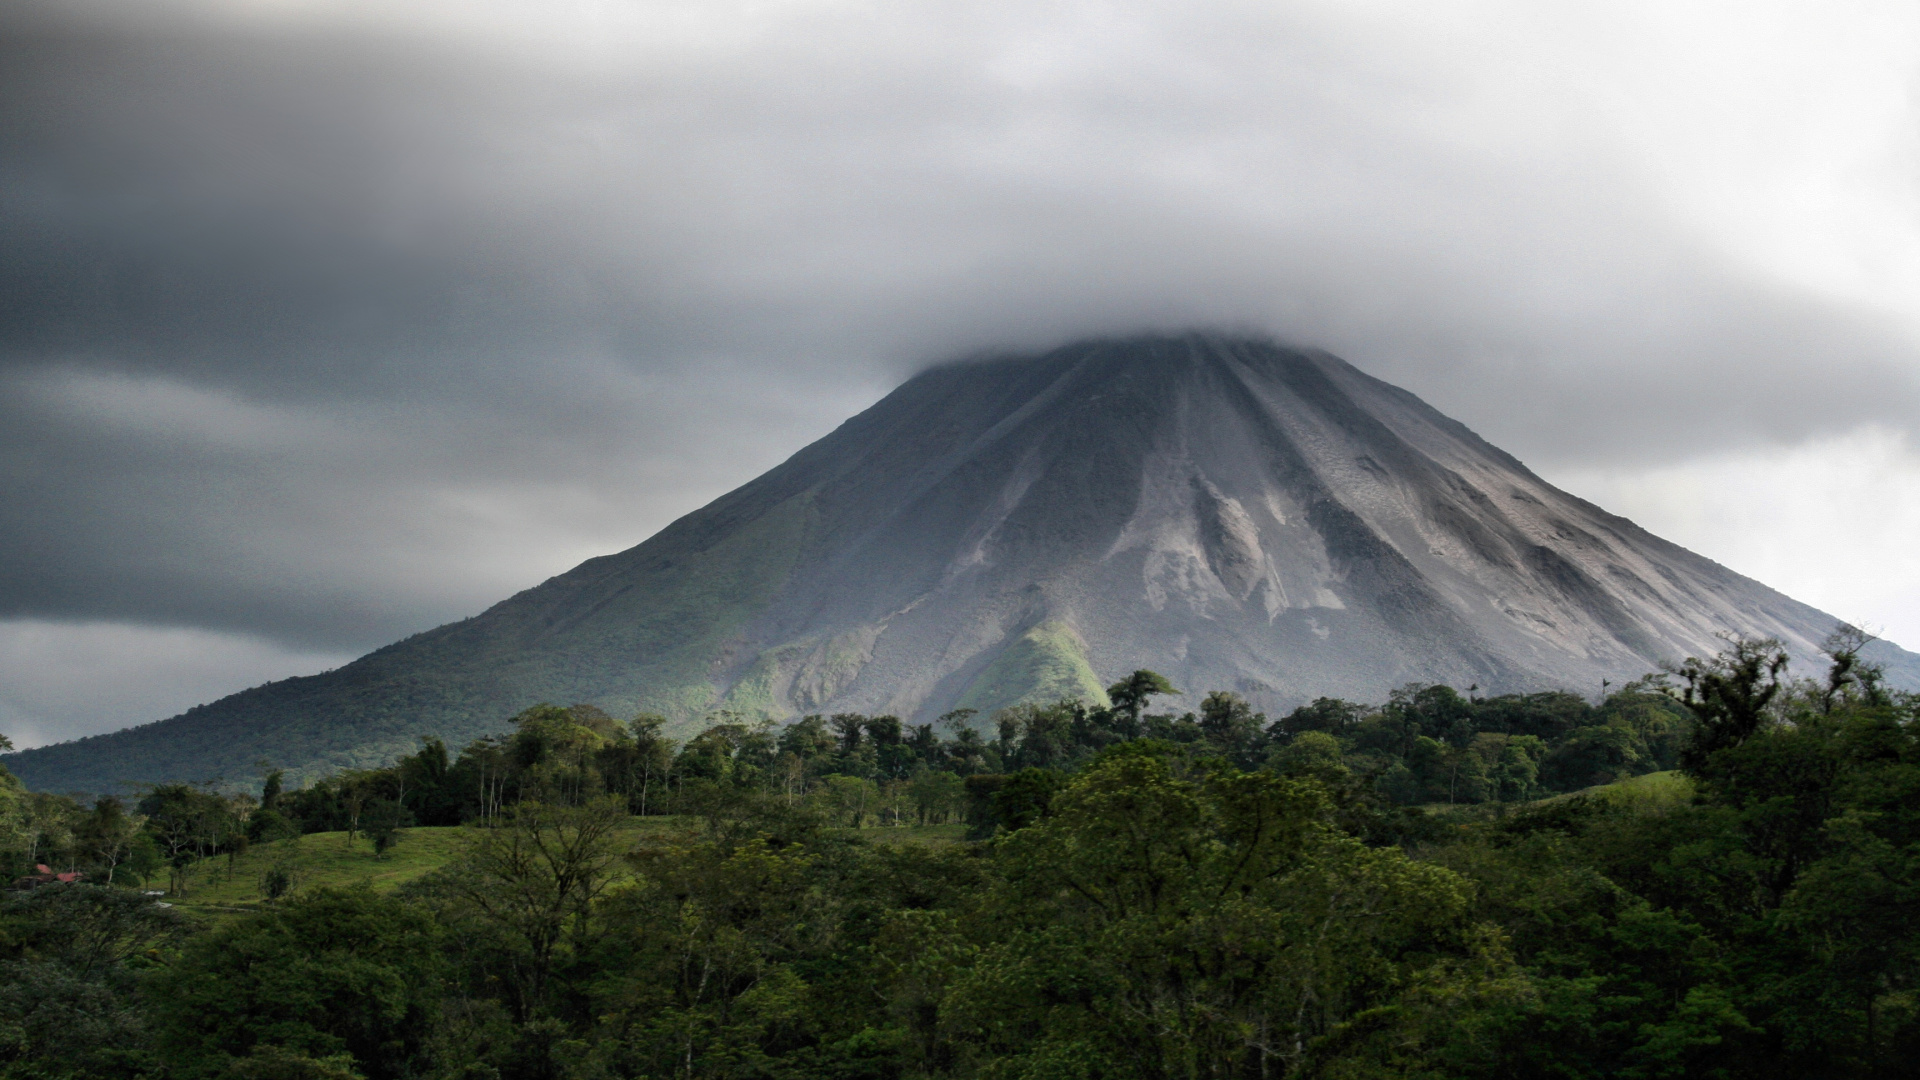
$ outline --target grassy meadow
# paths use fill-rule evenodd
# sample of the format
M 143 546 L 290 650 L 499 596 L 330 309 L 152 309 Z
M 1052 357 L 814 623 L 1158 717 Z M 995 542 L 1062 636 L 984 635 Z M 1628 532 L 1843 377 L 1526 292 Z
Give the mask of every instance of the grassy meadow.
M 274 868 L 286 870 L 293 888 L 369 884 L 377 891 L 390 891 L 453 860 L 464 843 L 466 827 L 407 828 L 394 848 L 376 857 L 372 843 L 362 835 L 349 841 L 346 832 L 322 832 L 255 846 L 231 859 L 221 855 L 188 867 L 180 891 L 168 900 L 182 907 L 214 909 L 257 904 L 264 899 L 263 880 Z M 156 876 L 155 886 L 164 882 L 164 875 Z
M 271 870 L 284 869 L 294 890 L 320 886 L 342 887 L 365 883 L 378 892 L 387 892 L 440 868 L 459 856 L 471 827 L 409 827 L 391 850 L 378 856 L 364 835 L 349 840 L 345 831 L 321 832 L 253 847 L 234 858 L 216 857 L 189 868 L 182 893 L 168 899 L 183 908 L 213 911 L 250 908 L 265 901 L 264 882 Z M 1668 770 L 1539 800 L 1540 804 L 1587 797 L 1651 813 L 1686 804 L 1693 798 L 1693 785 L 1682 773 Z M 879 845 L 943 847 L 963 841 L 968 827 L 962 824 L 828 829 L 829 834 Z M 698 827 L 694 819 L 675 817 L 634 818 L 624 827 L 635 843 L 646 837 Z M 1432 804 L 1426 810 L 1485 816 L 1489 808 Z M 1530 804 L 1513 804 L 1504 809 L 1509 811 Z
M 213 911 L 249 908 L 265 901 L 264 882 L 271 870 L 285 869 L 295 890 L 319 886 L 369 885 L 377 892 L 390 891 L 448 864 L 462 851 L 470 826 L 408 828 L 390 851 L 377 856 L 365 835 L 349 840 L 345 831 L 321 832 L 253 847 L 234 858 L 217 857 L 188 868 L 182 893 L 168 899 L 183 908 Z M 1687 804 L 1693 797 L 1693 784 L 1678 771 L 1664 771 L 1550 797 L 1539 804 L 1586 797 L 1651 813 Z M 829 829 L 828 834 L 886 846 L 918 845 L 939 848 L 963 841 L 968 827 L 962 824 Z M 675 817 L 634 818 L 624 827 L 636 844 L 643 838 L 697 827 L 694 819 Z M 1485 816 L 1489 808 L 1431 804 L 1426 810 Z M 1507 811 L 1534 804 L 1511 804 Z
M 344 831 L 321 832 L 255 846 L 231 859 L 221 855 L 188 868 L 182 892 L 166 899 L 180 908 L 213 912 L 251 908 L 265 902 L 265 878 L 275 869 L 286 870 L 293 890 L 324 886 L 341 887 L 368 884 L 375 892 L 388 892 L 450 863 L 461 853 L 472 827 L 408 827 L 390 850 L 377 856 L 365 835 L 349 839 Z M 877 844 L 943 846 L 963 840 L 967 826 L 956 824 L 827 830 L 831 834 Z M 680 817 L 631 818 L 623 827 L 633 845 L 653 836 L 699 828 L 695 819 Z M 155 889 L 165 885 L 164 871 L 151 884 Z

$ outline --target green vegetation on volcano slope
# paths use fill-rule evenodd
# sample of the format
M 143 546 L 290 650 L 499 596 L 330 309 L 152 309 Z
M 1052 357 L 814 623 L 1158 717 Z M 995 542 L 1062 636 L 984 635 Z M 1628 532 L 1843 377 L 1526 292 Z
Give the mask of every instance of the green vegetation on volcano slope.
M 1032 627 L 1002 650 L 968 686 L 957 706 L 988 714 L 1002 708 L 1030 702 L 1046 703 L 1065 699 L 1088 701 L 1103 707 L 1111 704 L 1087 657 L 1084 644 L 1071 626 L 1052 619 Z

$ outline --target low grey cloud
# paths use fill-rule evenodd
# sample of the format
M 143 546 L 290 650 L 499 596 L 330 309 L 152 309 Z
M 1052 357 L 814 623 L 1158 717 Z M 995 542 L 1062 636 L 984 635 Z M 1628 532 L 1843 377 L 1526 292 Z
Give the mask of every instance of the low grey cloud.
M 1194 323 L 1257 330 L 1329 348 L 1425 397 L 1548 472 L 1640 468 L 1875 429 L 1907 433 L 1920 409 L 1920 226 L 1910 41 L 1920 17 L 1893 4 L 1642 5 L 1207 3 L 410 4 L 229 2 L 11 3 L 0 16 L 0 543 L 0 619 L 196 628 L 307 655 L 344 655 L 467 613 L 591 555 L 626 546 L 817 437 L 921 365 L 961 353 Z
M 0 729 L 21 749 L 161 719 L 238 689 L 277 678 L 326 670 L 347 661 L 350 656 L 292 649 L 267 640 L 184 627 L 143 627 L 111 623 L 12 620 L 0 624 L 0 667 L 8 676 L 0 685 Z

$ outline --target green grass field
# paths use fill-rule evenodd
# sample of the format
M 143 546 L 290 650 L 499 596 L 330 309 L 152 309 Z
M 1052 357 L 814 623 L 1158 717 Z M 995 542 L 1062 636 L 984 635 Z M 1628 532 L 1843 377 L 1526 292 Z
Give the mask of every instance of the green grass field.
M 364 836 L 349 842 L 344 832 L 325 832 L 253 847 L 233 860 L 218 856 L 188 869 L 185 892 L 168 900 L 184 908 L 218 912 L 250 908 L 264 901 L 264 879 L 274 868 L 286 869 L 295 890 L 320 886 L 346 887 L 364 883 L 377 891 L 389 891 L 442 867 L 458 856 L 469 835 L 464 827 L 416 827 L 405 830 L 399 844 L 378 858 Z M 1684 775 L 1669 770 L 1548 798 L 1544 803 L 1573 798 L 1590 798 L 1645 812 L 1657 812 L 1690 802 L 1693 784 Z M 960 824 L 833 830 L 833 834 L 884 846 L 920 845 L 942 847 L 963 841 L 967 827 Z M 633 818 L 623 827 L 632 841 L 698 826 L 686 818 Z M 1438 804 L 1424 808 L 1430 812 L 1483 815 L 1492 811 L 1489 803 L 1471 807 Z
M 388 891 L 452 861 L 464 844 L 466 830 L 460 827 L 407 828 L 398 844 L 381 857 L 375 857 L 371 842 L 361 836 L 349 843 L 345 832 L 321 832 L 253 847 L 230 862 L 224 855 L 190 866 L 182 892 L 168 899 L 182 907 L 208 909 L 253 905 L 264 899 L 262 880 L 274 868 L 285 868 L 295 888 L 367 884 L 379 891 Z
M 413 827 L 404 831 L 398 844 L 378 858 L 364 835 L 349 842 L 344 832 L 322 832 L 253 847 L 230 862 L 222 855 L 188 868 L 183 894 L 168 897 L 168 901 L 185 909 L 215 912 L 248 909 L 265 901 L 264 879 L 276 867 L 287 871 L 294 889 L 367 885 L 377 891 L 390 891 L 446 865 L 458 856 L 469 836 L 466 827 Z M 963 840 L 967 827 L 957 824 L 889 828 L 839 829 L 832 832 L 876 844 L 945 846 Z M 632 844 L 651 836 L 698 827 L 690 818 L 632 818 L 622 827 Z M 155 889 L 165 884 L 164 872 L 151 883 Z
M 1692 781 L 1682 773 L 1670 769 L 1523 802 L 1462 804 L 1433 803 L 1418 806 L 1424 812 L 1466 823 L 1577 799 L 1592 800 L 1641 813 L 1658 813 L 1690 803 L 1694 792 Z
M 1677 771 L 1663 771 L 1646 774 L 1610 784 L 1589 788 L 1572 794 L 1602 800 L 1618 806 L 1649 812 L 1665 810 L 1690 803 L 1694 793 L 1693 783 L 1686 775 Z

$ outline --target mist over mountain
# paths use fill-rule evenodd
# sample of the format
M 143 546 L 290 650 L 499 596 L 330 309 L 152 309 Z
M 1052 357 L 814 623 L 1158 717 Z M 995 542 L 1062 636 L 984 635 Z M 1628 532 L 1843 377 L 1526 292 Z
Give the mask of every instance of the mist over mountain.
M 1252 339 L 1199 334 L 1077 343 L 1039 356 L 973 360 L 928 370 L 786 462 L 627 551 L 591 560 L 470 618 L 395 643 L 335 671 L 250 689 L 159 723 L 8 756 L 5 763 L 34 788 L 108 790 L 120 782 L 250 776 L 261 760 L 307 772 L 382 761 L 433 735 L 455 744 L 503 728 L 507 717 L 535 702 L 591 702 L 616 715 L 660 711 L 686 730 L 717 710 L 773 720 L 852 710 L 926 720 L 961 706 L 981 710 L 1070 695 L 1102 700 L 1103 686 L 1138 666 L 1165 673 L 1193 705 L 1209 689 L 1233 689 L 1270 712 L 1325 695 L 1375 701 L 1405 682 L 1444 682 L 1489 693 L 1557 688 L 1592 694 L 1676 659 L 1718 651 L 1722 632 L 1778 637 L 1805 661 L 1838 620 L 1560 491 L 1417 398 L 1330 355 Z M 1920 686 L 1920 657 L 1878 644 L 1893 683 Z

